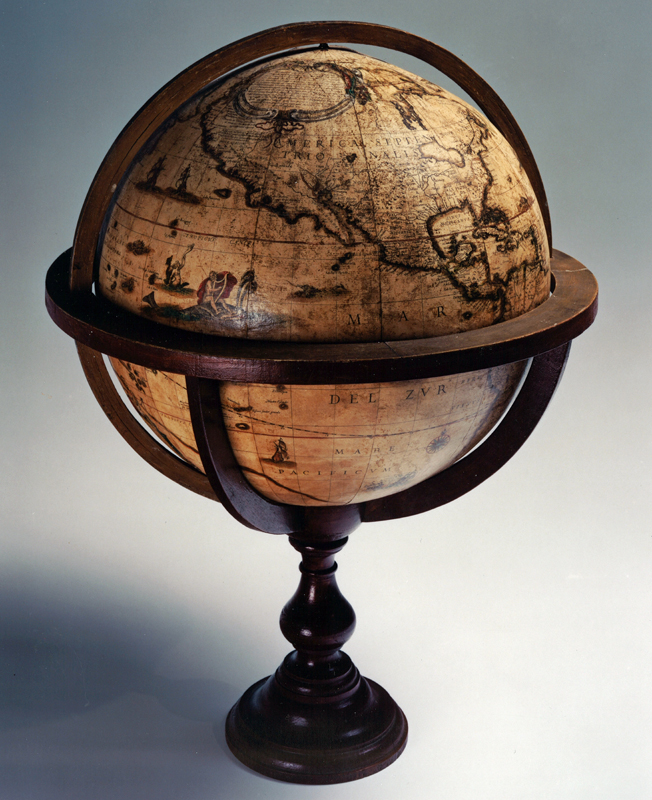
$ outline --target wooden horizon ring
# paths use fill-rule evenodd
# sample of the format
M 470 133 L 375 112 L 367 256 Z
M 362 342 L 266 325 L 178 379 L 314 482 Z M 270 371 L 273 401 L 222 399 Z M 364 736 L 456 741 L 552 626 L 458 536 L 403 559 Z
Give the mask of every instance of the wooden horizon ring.
M 598 287 L 594 275 L 576 260 L 555 249 L 552 260 L 553 290 L 548 299 L 531 311 L 495 325 L 457 333 L 428 338 L 371 342 L 325 343 L 266 341 L 229 338 L 180 330 L 145 319 L 111 304 L 100 296 L 73 292 L 67 286 L 69 251 L 61 255 L 48 271 L 46 283 L 46 306 L 56 324 L 78 342 L 97 351 L 147 367 L 193 377 L 247 383 L 319 385 L 412 380 L 468 372 L 523 360 L 551 350 L 573 339 L 590 326 L 597 312 Z

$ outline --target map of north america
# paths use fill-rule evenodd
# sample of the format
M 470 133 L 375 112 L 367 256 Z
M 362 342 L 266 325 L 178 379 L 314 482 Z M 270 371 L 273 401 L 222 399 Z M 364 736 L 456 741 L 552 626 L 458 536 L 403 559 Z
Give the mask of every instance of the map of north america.
M 370 57 L 339 50 L 316 50 L 276 59 L 238 74 L 196 96 L 168 120 L 147 145 L 117 193 L 105 233 L 98 265 L 100 292 L 123 307 L 169 325 L 220 335 L 291 341 L 372 341 L 426 337 L 481 327 L 522 314 L 543 301 L 549 292 L 549 266 L 543 222 L 531 187 L 508 142 L 478 111 L 436 85 Z

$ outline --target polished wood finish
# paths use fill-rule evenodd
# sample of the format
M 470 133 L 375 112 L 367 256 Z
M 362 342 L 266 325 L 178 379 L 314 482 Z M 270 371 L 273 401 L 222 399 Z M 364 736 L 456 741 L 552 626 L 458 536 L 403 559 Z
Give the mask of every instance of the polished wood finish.
M 226 725 L 226 740 L 234 755 L 250 768 L 273 778 L 296 783 L 327 784 L 352 780 L 373 774 L 392 764 L 407 745 L 407 722 L 401 709 L 383 688 L 362 676 L 341 648 L 353 633 L 356 614 L 337 588 L 334 556 L 348 541 L 343 537 L 354 530 L 361 520 L 370 521 L 406 516 L 440 505 L 470 490 L 502 466 L 524 442 L 546 408 L 563 371 L 570 345 L 566 344 L 535 359 L 519 395 L 500 425 L 480 447 L 450 468 L 415 487 L 380 500 L 352 506 L 306 508 L 276 504 L 257 494 L 246 482 L 232 453 L 222 415 L 218 381 L 196 378 L 187 379 L 196 440 L 211 483 L 227 509 L 244 524 L 271 532 L 294 533 L 289 542 L 302 554 L 301 579 L 298 590 L 281 612 L 281 632 L 295 647 L 274 674 L 253 684 L 229 712 Z
M 219 382 L 187 377 L 188 398 L 196 443 L 208 477 L 217 496 L 231 515 L 247 527 L 271 533 L 290 534 L 301 529 L 301 508 L 282 505 L 271 502 L 255 491 L 246 480 L 237 462 L 230 445 L 224 423 L 219 394 Z
M 361 522 L 362 504 L 327 507 L 307 507 L 287 505 L 274 502 L 262 496 L 246 480 L 233 453 L 222 414 L 218 381 L 193 378 L 187 378 L 189 400 L 195 438 L 207 474 L 216 495 L 233 516 L 248 527 L 274 534 L 297 534 L 308 531 L 312 542 L 331 541 L 341 538 L 356 528 Z
M 240 699 L 229 713 L 226 726 L 227 743 L 237 758 L 256 771 L 280 780 L 310 784 L 327 784 L 353 780 L 373 774 L 393 763 L 406 746 L 407 722 L 402 711 L 382 687 L 362 676 L 341 648 L 350 637 L 355 626 L 355 614 L 336 584 L 334 555 L 346 544 L 346 537 L 327 544 L 292 538 L 291 543 L 302 555 L 300 585 L 282 611 L 280 621 L 282 633 L 297 648 L 287 656 L 275 674 L 254 684 Z

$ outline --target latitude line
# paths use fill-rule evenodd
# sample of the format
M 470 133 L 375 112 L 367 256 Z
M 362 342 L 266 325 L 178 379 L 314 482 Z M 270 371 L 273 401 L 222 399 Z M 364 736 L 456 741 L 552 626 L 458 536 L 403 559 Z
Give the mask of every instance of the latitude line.
M 296 429 L 312 435 L 296 437 L 299 438 L 320 441 L 335 438 L 357 439 L 386 438 L 415 433 L 423 433 L 443 427 L 447 424 L 456 424 L 467 422 L 473 418 L 473 413 L 446 423 L 440 423 L 426 427 L 413 430 L 406 430 L 380 434 L 376 433 L 360 434 L 342 432 L 341 428 L 350 427 L 357 428 L 361 425 L 342 426 L 335 432 L 306 429 L 300 428 Z M 288 425 L 251 417 L 244 418 L 272 427 L 284 430 L 290 430 Z M 266 433 L 262 432 L 255 435 L 272 437 L 280 435 L 274 432 Z M 239 414 L 232 409 L 226 409 L 232 413 Z M 402 423 L 388 423 L 391 424 L 404 424 Z
M 215 233 L 211 231 L 202 231 L 176 226 L 174 230 L 192 235 L 211 238 L 216 240 L 221 239 L 245 241 L 250 241 L 251 236 L 238 236 L 231 233 L 227 234 Z M 313 241 L 303 241 L 295 239 L 271 239 L 258 237 L 257 242 L 268 244 L 299 244 L 312 247 L 327 247 L 332 246 L 330 241 L 319 242 Z M 394 244 L 426 242 L 430 244 L 431 238 L 426 234 L 425 236 L 417 236 L 398 238 L 389 238 L 383 239 L 383 243 L 390 243 Z M 158 227 L 166 228 L 170 226 L 136 214 L 116 201 L 115 205 L 128 216 Z M 346 246 L 352 249 L 359 246 L 377 246 L 377 242 L 354 242 Z M 460 228 L 457 232 L 461 234 L 468 234 L 473 232 L 474 228 L 470 227 L 464 229 Z M 527 210 L 510 217 L 510 221 L 527 212 Z M 223 210 L 216 204 L 210 206 L 210 208 Z M 414 271 L 426 272 L 431 270 L 422 269 Z M 140 189 L 135 189 L 139 193 L 144 191 Z M 255 210 L 259 211 L 264 209 L 256 208 Z M 127 229 L 131 231 L 132 227 Z

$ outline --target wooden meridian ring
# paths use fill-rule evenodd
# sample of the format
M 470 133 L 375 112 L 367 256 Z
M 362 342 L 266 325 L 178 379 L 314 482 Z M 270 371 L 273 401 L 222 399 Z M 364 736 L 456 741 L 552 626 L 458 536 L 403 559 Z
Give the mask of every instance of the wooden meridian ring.
M 248 63 L 288 49 L 330 42 L 349 43 L 383 47 L 411 55 L 434 67 L 457 83 L 478 105 L 486 116 L 499 130 L 514 149 L 531 183 L 541 209 L 551 252 L 552 238 L 550 218 L 546 195 L 537 165 L 526 139 L 516 121 L 496 92 L 464 62 L 455 55 L 423 38 L 390 27 L 369 23 L 336 21 L 299 23 L 276 27 L 244 38 L 218 50 L 193 64 L 168 83 L 141 108 L 119 135 L 104 159 L 91 185 L 78 221 L 73 248 L 73 267 L 70 279 L 72 289 L 90 291 L 93 279 L 93 266 L 100 232 L 114 192 L 124 174 L 142 147 L 163 122 L 184 102 L 211 82 Z

